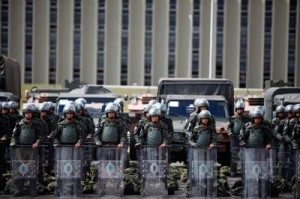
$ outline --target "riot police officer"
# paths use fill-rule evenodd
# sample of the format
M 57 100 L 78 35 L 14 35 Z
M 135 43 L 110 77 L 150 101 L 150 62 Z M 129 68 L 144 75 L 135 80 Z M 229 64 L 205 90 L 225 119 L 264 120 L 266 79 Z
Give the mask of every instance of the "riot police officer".
M 118 110 L 117 109 L 116 105 L 113 103 L 108 103 L 106 107 L 105 106 L 105 111 L 106 117 L 102 117 L 102 118 L 98 123 L 96 127 L 94 138 L 95 142 L 97 146 L 108 145 L 117 145 L 119 149 L 120 148 L 124 147 L 123 146 L 127 141 L 126 129 L 122 123 L 117 117 Z
M 37 150 L 37 149 L 40 144 L 42 140 L 42 138 L 40 126 L 37 122 L 37 121 L 33 119 L 34 108 L 33 104 L 28 104 L 23 107 L 22 111 L 24 115 L 24 119 L 23 119 L 18 123 L 16 125 L 13 131 L 12 137 L 10 145 L 12 147 L 17 147 L 20 145 L 27 145 L 32 146 L 32 149 L 28 148 L 22 148 L 22 150 L 20 150 L 20 155 L 23 161 L 24 160 L 29 160 L 33 158 L 32 151 L 33 150 Z M 14 196 L 22 196 L 23 192 L 24 182 L 20 180 L 16 180 L 15 184 L 17 188 L 16 193 L 15 191 Z M 34 178 L 30 180 L 31 193 L 32 197 L 37 195 L 37 179 Z
M 141 130 L 137 145 L 152 145 L 157 146 L 161 148 L 165 148 L 168 143 L 168 130 L 166 126 L 160 120 L 160 114 L 161 116 L 160 110 L 155 107 L 152 107 L 149 111 L 149 115 L 150 121 L 147 123 L 145 125 Z
M 80 124 L 75 118 L 76 113 L 76 109 L 73 103 L 69 103 L 67 104 L 66 104 L 63 110 L 64 118 L 64 120 L 58 123 L 57 127 L 54 134 L 54 139 L 53 144 L 54 142 L 54 147 L 65 146 L 70 145 L 74 145 L 75 149 L 79 149 L 83 143 L 84 141 L 84 133 Z M 75 179 L 77 180 L 74 180 L 75 187 L 77 187 L 76 191 L 76 195 L 79 196 L 82 194 L 81 185 L 81 180 L 79 179 Z M 57 187 L 55 193 L 58 197 L 60 195 L 63 184 L 63 180 L 58 177 L 57 182 Z
M 189 144 L 194 148 L 200 148 L 208 147 L 206 148 L 211 149 L 215 148 L 216 144 L 216 132 L 214 128 L 213 129 L 209 123 L 211 118 L 211 113 L 207 110 L 202 110 L 198 115 L 199 122 L 189 134 Z
M 237 162 L 239 159 L 239 155 L 238 155 L 240 150 L 239 147 L 239 137 L 240 131 L 245 123 L 246 123 L 250 121 L 249 117 L 244 115 L 244 110 L 245 106 L 244 102 L 240 99 L 235 103 L 235 115 L 230 117 L 227 128 L 228 135 L 229 135 L 231 140 L 230 144 L 231 150 L 231 177 L 235 177 L 237 173 Z
M 207 99 L 203 98 L 199 99 L 197 99 L 194 101 L 195 111 L 192 113 L 191 114 L 186 122 L 185 126 L 184 126 L 186 131 L 190 131 L 197 125 L 198 121 L 198 114 L 203 110 L 208 110 L 209 108 L 209 103 Z M 212 128 L 216 128 L 215 124 L 215 120 L 213 116 L 214 115 L 211 115 L 210 122 L 210 124 Z

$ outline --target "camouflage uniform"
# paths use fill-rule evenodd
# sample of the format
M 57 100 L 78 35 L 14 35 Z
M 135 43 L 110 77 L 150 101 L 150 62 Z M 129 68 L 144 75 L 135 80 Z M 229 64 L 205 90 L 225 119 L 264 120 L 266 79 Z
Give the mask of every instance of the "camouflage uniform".
M 267 149 L 271 149 L 272 145 L 271 146 L 272 140 L 272 134 L 268 125 L 267 127 L 263 122 L 263 113 L 260 109 L 255 109 L 251 114 L 251 122 L 246 123 L 241 130 L 240 135 L 240 147 L 247 147 L 247 150 L 251 150 L 252 147 L 254 149 L 259 148 L 263 148 Z M 258 193 L 268 194 L 268 187 L 270 187 L 269 183 L 271 183 L 266 179 L 260 179 L 256 180 L 251 178 L 245 178 L 245 175 L 243 175 L 244 179 L 244 186 L 248 186 L 244 190 L 244 197 L 256 197 Z M 259 159 L 261 154 L 254 154 L 246 153 L 246 150 L 243 159 L 249 161 L 267 161 Z M 245 162 L 243 162 L 244 167 L 245 169 Z M 262 195 L 263 198 L 268 196 Z M 258 155 L 259 157 L 255 156 Z M 258 186 L 263 185 L 265 186 Z
M 18 147 L 18 145 L 28 145 L 34 147 L 34 145 L 38 146 L 41 142 L 42 141 L 41 128 L 40 124 L 33 118 L 33 114 L 34 108 L 32 104 L 27 104 L 23 109 L 23 113 L 25 114 L 25 118 L 20 121 L 20 122 L 16 124 L 16 126 L 13 131 L 12 137 L 10 145 L 12 147 Z M 21 160 L 34 160 L 34 155 L 33 150 L 35 149 L 27 148 L 20 148 L 19 154 L 15 154 L 13 155 L 18 155 Z M 14 196 L 19 196 L 23 195 L 23 187 L 25 182 L 21 180 L 17 180 L 14 182 L 17 188 L 16 193 L 15 191 Z M 37 194 L 37 179 L 33 177 L 33 178 L 30 179 L 30 191 L 32 196 L 36 196 Z M 31 113 L 31 118 L 26 118 L 26 113 L 29 113 L 27 112 Z M 36 172 L 40 173 L 39 171 Z M 37 159 L 37 154 L 36 157 Z
M 235 107 L 236 113 L 234 116 L 230 117 L 227 128 L 228 135 L 230 136 L 231 140 L 230 146 L 231 148 L 231 175 L 232 177 L 236 176 L 237 170 L 237 161 L 240 160 L 239 151 L 240 153 L 239 142 L 239 137 L 240 131 L 244 125 L 246 123 L 250 121 L 250 119 L 249 117 L 244 115 L 244 103 L 240 101 L 239 101 L 235 103 Z M 239 109 L 243 110 L 241 111 L 238 113 L 237 113 Z
M 54 134 L 54 140 L 53 142 L 55 147 L 75 145 L 75 148 L 80 148 L 84 141 L 84 133 L 80 123 L 75 119 L 76 109 L 74 105 L 70 103 L 65 105 L 63 112 L 66 119 L 58 123 L 57 127 Z M 81 180 L 80 178 L 76 178 L 75 177 L 73 186 L 75 186 L 74 191 L 77 196 L 81 196 L 82 193 Z M 59 196 L 63 188 L 64 181 L 65 179 L 58 176 L 57 179 L 57 187 L 55 193 L 55 195 Z M 69 113 L 70 114 L 74 115 L 70 118 L 68 118 Z M 82 162 L 82 158 L 80 161 Z
M 126 130 L 121 120 L 117 119 L 117 107 L 112 103 L 110 103 L 106 106 L 105 111 L 107 115 L 110 111 L 115 113 L 115 117 L 112 121 L 107 116 L 101 118 L 96 127 L 95 133 L 94 137 L 96 145 L 100 146 L 103 145 L 116 145 L 120 143 L 125 144 L 127 140 Z

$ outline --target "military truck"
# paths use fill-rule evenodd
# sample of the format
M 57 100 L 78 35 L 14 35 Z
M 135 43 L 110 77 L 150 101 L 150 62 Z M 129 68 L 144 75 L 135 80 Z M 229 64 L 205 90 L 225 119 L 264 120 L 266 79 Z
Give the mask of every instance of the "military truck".
M 181 161 L 186 159 L 186 143 L 187 139 L 184 130 L 184 125 L 187 118 L 192 111 L 194 111 L 193 103 L 196 98 L 206 98 L 210 103 L 209 110 L 216 119 L 216 128 L 218 135 L 218 161 L 223 165 L 229 165 L 230 163 L 229 157 L 230 149 L 230 140 L 227 134 L 227 126 L 226 126 L 229 116 L 234 115 L 234 90 L 233 85 L 229 80 L 225 79 L 188 78 L 163 78 L 159 80 L 158 87 L 157 100 L 167 104 L 167 114 L 173 121 L 174 131 L 172 138 L 171 157 L 173 157 L 173 161 Z
M 269 121 L 273 118 L 274 112 L 277 106 L 281 104 L 283 101 L 283 105 L 285 106 L 289 104 L 296 104 L 300 103 L 300 88 L 298 87 L 273 87 L 268 89 L 267 89 L 264 95 L 264 103 L 265 115 L 265 119 Z
M 20 65 L 18 61 L 12 58 L 6 57 L 7 56 L 0 55 L 0 83 L 1 101 L 7 101 L 11 100 L 19 102 L 19 101 L 21 97 L 21 80 Z

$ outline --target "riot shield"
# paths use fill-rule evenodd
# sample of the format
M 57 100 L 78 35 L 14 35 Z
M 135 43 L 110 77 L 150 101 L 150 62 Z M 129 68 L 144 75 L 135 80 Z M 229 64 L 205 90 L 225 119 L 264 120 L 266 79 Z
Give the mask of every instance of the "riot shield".
M 300 198 L 300 151 L 298 148 L 296 151 L 295 149 L 296 163 L 295 167 L 296 173 L 296 191 L 295 198 Z
M 273 163 L 274 163 L 273 159 L 274 157 L 272 149 L 268 150 L 264 148 L 243 148 L 243 176 L 244 180 L 243 189 L 243 198 L 265 198 L 270 197 L 271 186 L 271 182 L 273 182 L 275 174 L 274 173 Z
M 117 148 L 117 146 L 102 146 L 97 148 L 97 160 L 99 160 L 98 167 L 98 176 L 97 191 L 97 195 L 101 197 L 103 196 L 107 196 L 111 197 L 115 196 L 117 197 L 122 196 L 124 192 L 123 173 L 124 169 L 124 165 L 126 154 L 127 147 L 124 147 L 120 149 Z
M 14 183 L 16 186 L 18 192 L 22 194 L 28 190 L 32 195 L 36 195 L 37 194 L 37 190 L 38 164 L 38 149 L 32 149 L 32 145 L 20 145 L 14 148 L 11 148 L 10 153 L 11 151 L 11 159 L 12 175 Z
M 57 187 L 55 193 L 55 195 L 59 196 L 68 195 L 75 195 L 80 196 L 82 193 L 81 181 L 82 175 L 83 152 L 82 148 L 77 149 L 72 145 L 64 146 L 60 146 L 55 148 L 56 171 L 57 183 Z
M 217 150 L 215 149 L 210 150 L 207 148 L 189 148 L 188 151 L 189 162 L 188 166 L 189 170 L 189 177 L 190 181 L 189 188 L 189 195 L 192 199 L 193 197 L 200 198 L 215 198 L 217 195 L 217 188 L 214 184 L 217 180 L 217 168 L 216 164 L 217 160 Z
M 141 166 L 140 170 L 141 174 L 141 197 L 151 197 L 156 196 L 165 197 L 168 195 L 167 182 L 169 148 L 160 149 L 156 146 L 144 146 L 141 150 L 141 161 L 140 166 Z

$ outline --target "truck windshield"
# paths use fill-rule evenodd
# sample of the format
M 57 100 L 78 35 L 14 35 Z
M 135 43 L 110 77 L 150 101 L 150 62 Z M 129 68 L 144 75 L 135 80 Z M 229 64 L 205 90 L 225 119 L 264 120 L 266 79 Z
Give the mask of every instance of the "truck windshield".
M 85 98 L 87 102 L 85 105 L 85 107 L 89 114 L 94 118 L 99 118 L 100 116 L 105 114 L 105 112 L 104 111 L 107 103 L 112 102 L 116 99 L 114 98 Z M 68 101 L 75 101 L 78 97 L 76 98 L 60 98 L 57 102 L 56 106 L 56 110 L 58 115 L 61 116 L 63 115 L 63 109 L 65 105 L 66 105 Z
M 170 100 L 172 101 L 168 101 L 167 107 L 167 111 L 166 115 L 170 117 L 187 117 L 195 110 L 193 104 L 194 100 Z M 208 109 L 214 117 L 227 117 L 226 111 L 226 105 L 224 101 L 216 101 L 210 100 L 209 103 L 209 109 Z

